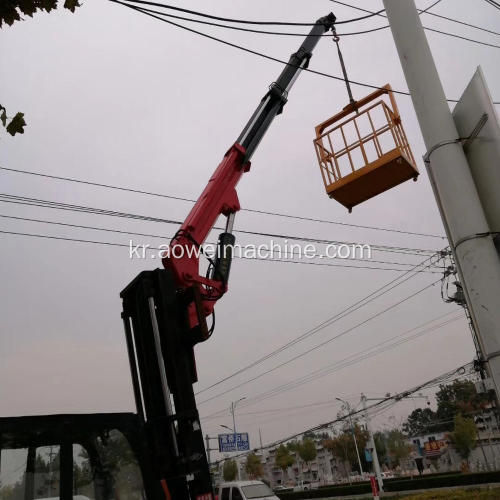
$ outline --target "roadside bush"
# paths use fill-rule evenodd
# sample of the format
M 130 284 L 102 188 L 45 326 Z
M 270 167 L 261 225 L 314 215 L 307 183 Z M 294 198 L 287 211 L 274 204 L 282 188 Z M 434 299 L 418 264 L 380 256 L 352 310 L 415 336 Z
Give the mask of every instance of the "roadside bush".
M 398 497 L 405 500 L 497 500 L 500 496 L 500 488 L 496 488 L 492 490 L 441 490 L 437 492 L 432 492 L 432 491 L 421 494 L 402 497 Z
M 413 490 L 424 490 L 436 488 L 443 488 L 455 486 L 460 486 L 500 482 L 500 471 L 493 472 L 473 473 L 463 474 L 459 473 L 440 475 L 425 476 L 412 479 L 406 479 L 400 478 L 389 480 L 384 482 L 384 490 L 393 492 Z M 313 498 L 324 498 L 330 496 L 338 496 L 357 495 L 371 492 L 371 488 L 369 483 L 362 483 L 353 485 L 326 487 L 303 492 L 288 492 L 278 493 L 279 498 L 283 500 L 295 500 Z M 482 500 L 498 499 L 500 496 L 484 497 L 478 497 Z M 431 497 L 423 499 L 429 500 L 435 498 L 451 498 L 446 496 L 440 497 Z M 470 496 L 456 498 L 475 498 Z M 441 492 L 429 493 L 432 494 L 441 494 Z M 467 495 L 472 494 L 468 490 Z

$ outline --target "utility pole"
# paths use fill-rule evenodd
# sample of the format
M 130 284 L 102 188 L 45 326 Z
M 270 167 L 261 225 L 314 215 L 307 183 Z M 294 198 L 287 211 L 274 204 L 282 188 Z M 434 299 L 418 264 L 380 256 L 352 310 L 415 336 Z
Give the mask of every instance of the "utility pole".
M 368 447 L 372 449 L 372 456 L 380 492 L 383 492 L 383 479 L 381 473 L 379 461 L 374 439 L 373 434 L 371 429 L 370 420 L 367 410 L 367 399 L 365 395 L 361 393 L 361 399 L 365 416 L 366 426 L 369 437 L 368 443 Z
M 237 404 L 241 401 L 247 398 L 243 397 L 238 400 L 234 402 L 231 402 L 230 411 L 232 415 L 233 423 L 233 430 L 235 446 L 237 446 L 237 433 L 235 419 L 235 409 Z M 237 477 L 239 481 L 241 477 L 240 474 L 240 470 L 239 463 L 240 462 L 236 461 L 237 467 Z
M 499 231 L 499 227 L 490 229 L 466 158 L 456 126 L 451 114 L 415 4 L 413 0 L 383 0 L 396 46 L 427 150 L 424 160 L 464 291 L 465 297 L 479 341 L 488 374 L 492 378 L 498 400 L 500 385 L 500 259 L 496 249 L 491 231 Z

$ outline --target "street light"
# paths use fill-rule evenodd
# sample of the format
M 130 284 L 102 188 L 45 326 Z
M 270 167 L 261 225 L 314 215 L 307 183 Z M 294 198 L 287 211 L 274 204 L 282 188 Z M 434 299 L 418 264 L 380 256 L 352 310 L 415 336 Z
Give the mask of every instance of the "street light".
M 237 442 L 236 435 L 237 433 L 235 419 L 235 409 L 237 404 L 243 400 L 247 397 L 243 397 L 234 402 L 231 402 L 230 410 L 232 415 L 233 421 L 233 429 L 235 446 L 237 446 Z M 237 464 L 237 475 L 239 481 L 240 479 L 240 470 L 238 462 Z M 225 427 L 227 426 L 222 426 Z
M 232 415 L 233 421 L 233 431 L 235 435 L 237 433 L 236 429 L 235 416 L 235 409 L 237 404 L 243 400 L 247 398 L 245 397 L 243 397 L 238 400 L 234 402 L 231 402 L 230 410 Z
M 234 429 L 225 425 L 221 424 L 219 424 L 221 428 L 222 427 L 229 430 L 234 433 Z
M 359 452 L 355 431 L 352 420 L 351 410 L 350 406 L 348 402 L 340 398 L 336 397 L 335 399 L 343 403 L 345 406 L 348 412 L 348 416 L 352 434 L 355 446 L 358 462 L 361 476 L 363 473 Z

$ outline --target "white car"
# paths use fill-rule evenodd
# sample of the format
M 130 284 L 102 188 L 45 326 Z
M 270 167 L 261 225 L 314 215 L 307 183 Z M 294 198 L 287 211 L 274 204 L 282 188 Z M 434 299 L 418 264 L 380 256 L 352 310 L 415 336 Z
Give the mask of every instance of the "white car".
M 218 489 L 217 500 L 279 500 L 279 499 L 268 486 L 261 481 L 255 481 L 235 481 L 221 484 Z

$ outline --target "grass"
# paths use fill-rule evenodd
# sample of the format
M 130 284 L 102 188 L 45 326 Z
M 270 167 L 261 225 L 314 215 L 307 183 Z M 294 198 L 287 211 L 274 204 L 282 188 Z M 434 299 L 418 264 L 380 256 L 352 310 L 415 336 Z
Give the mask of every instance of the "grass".
M 493 488 L 495 489 L 467 490 L 462 489 L 458 490 L 451 490 L 429 491 L 425 493 L 401 497 L 397 497 L 406 500 L 498 500 L 500 497 L 500 488 Z

